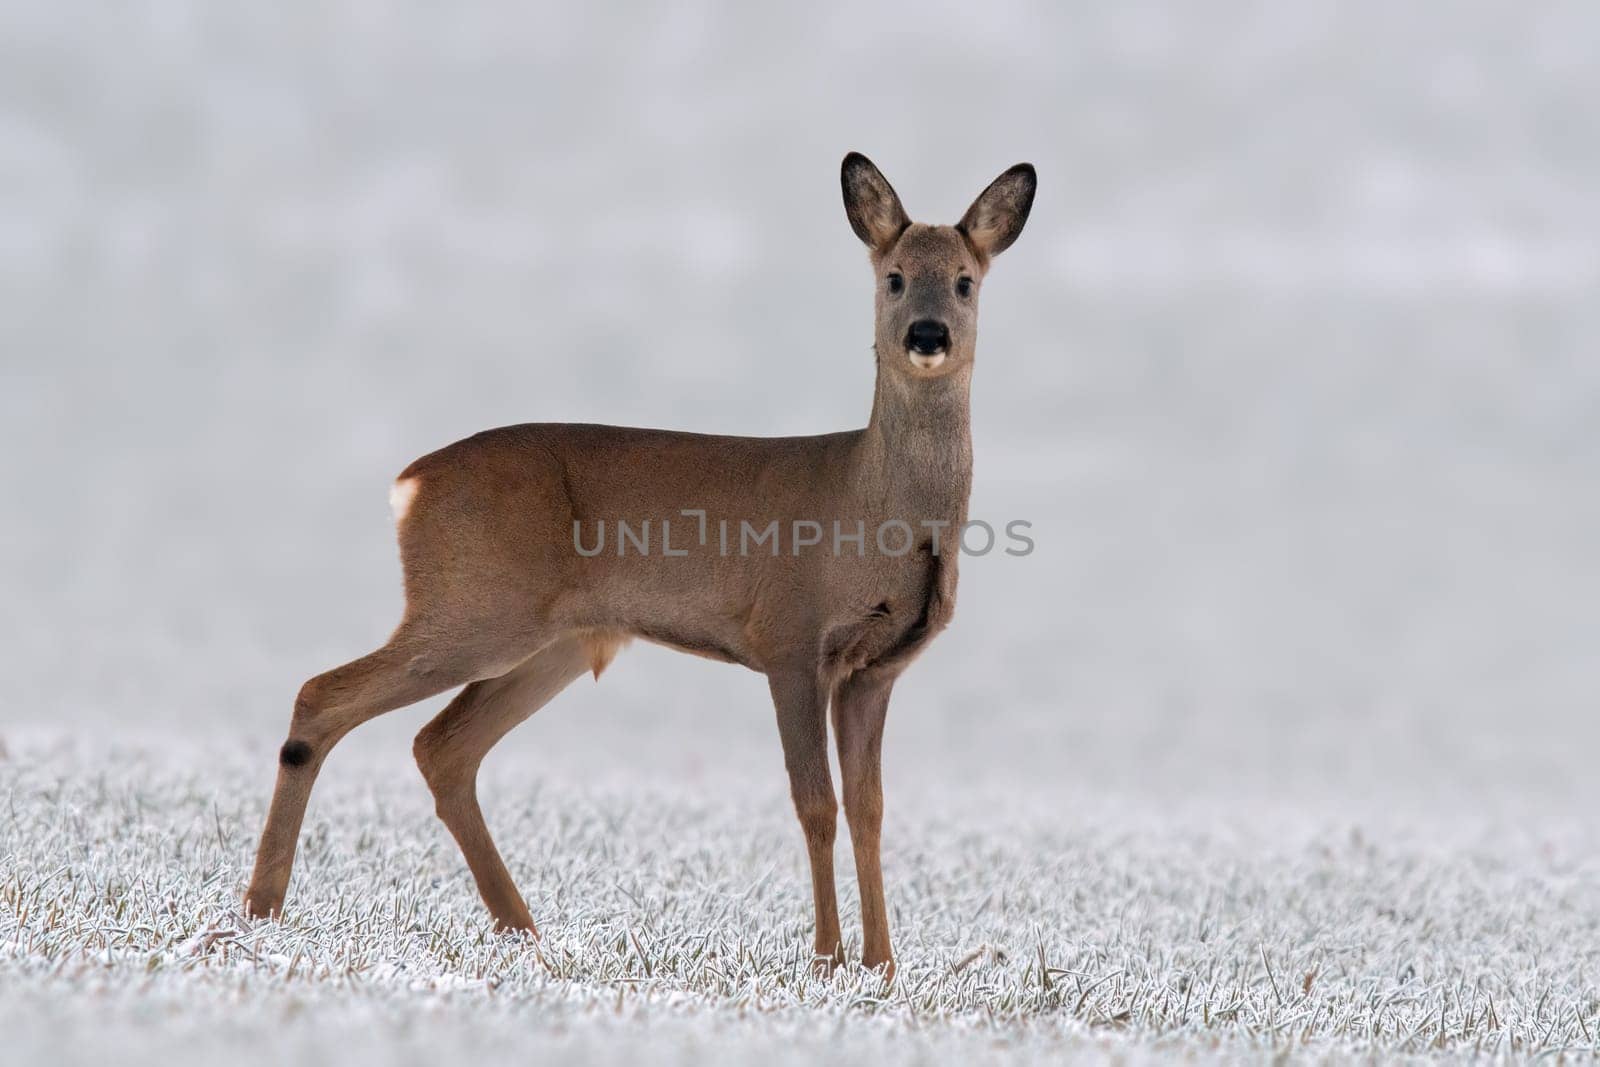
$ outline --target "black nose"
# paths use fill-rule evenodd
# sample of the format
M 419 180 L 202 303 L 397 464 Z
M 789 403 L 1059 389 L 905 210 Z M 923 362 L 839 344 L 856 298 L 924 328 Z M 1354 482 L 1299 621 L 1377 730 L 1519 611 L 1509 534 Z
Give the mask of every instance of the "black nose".
M 925 319 L 913 322 L 909 328 L 906 339 L 906 347 L 924 355 L 932 355 L 947 350 L 949 346 L 949 331 L 946 325 L 935 320 Z

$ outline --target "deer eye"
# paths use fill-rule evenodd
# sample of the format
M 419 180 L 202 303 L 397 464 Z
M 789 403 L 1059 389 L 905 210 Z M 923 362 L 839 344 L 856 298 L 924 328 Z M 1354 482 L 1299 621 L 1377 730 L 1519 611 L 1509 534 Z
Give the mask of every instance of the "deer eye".
M 960 297 L 965 298 L 971 296 L 973 285 L 973 281 L 971 277 L 963 276 L 957 279 L 955 287 L 957 293 Z
M 891 294 L 898 295 L 904 290 L 904 278 L 899 272 L 893 272 L 888 274 L 886 280 L 888 292 Z

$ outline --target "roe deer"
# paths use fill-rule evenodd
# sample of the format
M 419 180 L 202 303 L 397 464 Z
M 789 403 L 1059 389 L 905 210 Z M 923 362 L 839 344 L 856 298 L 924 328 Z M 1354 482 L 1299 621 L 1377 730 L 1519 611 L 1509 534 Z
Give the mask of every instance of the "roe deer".
M 403 470 L 392 493 L 404 579 L 404 618 L 383 648 L 307 681 L 297 697 L 244 907 L 253 916 L 276 916 L 282 907 L 305 807 L 317 772 L 335 743 L 361 722 L 460 685 L 466 686 L 416 737 L 414 757 L 499 929 L 536 932 L 533 920 L 492 840 L 475 794 L 478 765 L 494 744 L 585 671 L 598 674 L 632 636 L 750 668 L 768 677 L 793 799 L 809 852 L 815 910 L 815 949 L 821 969 L 844 958 L 832 870 L 837 808 L 826 748 L 830 702 L 860 891 L 864 965 L 893 969 L 880 865 L 880 743 L 891 690 L 898 675 L 952 616 L 957 577 L 956 535 L 966 519 L 971 475 L 969 408 L 979 287 L 992 259 L 1018 238 L 1037 187 L 1032 165 L 1014 165 L 986 188 L 955 227 L 910 222 L 893 187 L 867 158 L 853 152 L 843 160 L 841 179 L 847 215 L 874 268 L 876 388 L 869 424 L 861 430 L 806 437 L 748 438 L 576 424 L 529 424 L 486 431 L 423 457 Z M 608 521 L 618 533 L 611 550 L 603 542 Z M 651 526 L 659 532 L 658 552 L 647 549 Z

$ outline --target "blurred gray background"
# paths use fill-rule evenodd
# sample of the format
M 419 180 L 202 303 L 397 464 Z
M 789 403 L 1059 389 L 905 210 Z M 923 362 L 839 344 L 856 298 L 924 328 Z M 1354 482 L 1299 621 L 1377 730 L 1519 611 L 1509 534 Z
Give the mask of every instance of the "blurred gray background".
M 960 783 L 1030 803 L 1187 804 L 1488 815 L 1589 810 L 1600 646 L 1600 136 L 1593 4 L 990 3 L 884 12 L 856 4 L 779 14 L 732 2 L 638 7 L 194 3 L 0 5 L 0 738 L 219 738 L 260 749 L 262 798 L 300 681 L 381 643 L 401 607 L 387 486 L 410 458 L 481 428 L 519 421 L 588 420 L 735 433 L 811 433 L 862 425 L 871 397 L 871 275 L 838 201 L 837 163 L 852 148 L 874 157 L 918 219 L 952 222 L 989 179 L 1018 159 L 1038 165 L 1042 188 L 1028 229 L 986 285 L 975 391 L 976 516 L 1035 523 L 1035 555 L 967 560 L 957 622 L 901 683 L 886 743 L 890 789 Z M 493 757 L 507 775 L 644 775 L 718 788 L 756 776 L 782 796 L 781 762 L 763 680 L 741 670 L 635 645 L 598 686 L 580 681 Z M 364 727 L 334 758 L 406 774 L 416 710 Z

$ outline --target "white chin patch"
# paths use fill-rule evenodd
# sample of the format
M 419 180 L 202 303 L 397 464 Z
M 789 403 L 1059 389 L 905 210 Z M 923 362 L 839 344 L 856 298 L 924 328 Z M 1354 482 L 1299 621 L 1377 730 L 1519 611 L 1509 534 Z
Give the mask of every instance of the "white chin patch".
M 939 367 L 946 359 L 946 353 L 924 354 L 908 349 L 908 355 L 913 365 L 921 369 L 930 370 Z

